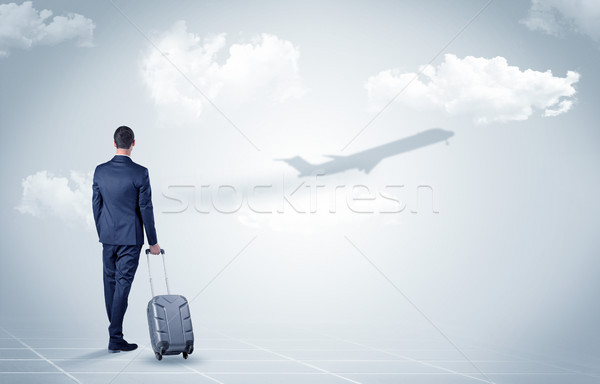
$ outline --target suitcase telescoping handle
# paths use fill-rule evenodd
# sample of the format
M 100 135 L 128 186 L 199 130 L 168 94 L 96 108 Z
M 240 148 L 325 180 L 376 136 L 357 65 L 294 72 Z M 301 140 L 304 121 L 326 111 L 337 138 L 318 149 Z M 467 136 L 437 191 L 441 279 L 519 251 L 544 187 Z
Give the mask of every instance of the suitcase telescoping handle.
M 148 268 L 150 285 L 152 296 L 152 297 L 156 296 L 154 294 L 154 290 L 152 280 L 150 264 L 150 250 L 146 248 L 145 254 L 146 252 Z M 160 252 L 162 259 L 163 266 L 165 277 L 165 281 L 167 290 L 167 294 L 171 295 L 170 294 L 170 292 L 167 274 L 165 260 L 165 253 L 164 249 L 161 249 Z

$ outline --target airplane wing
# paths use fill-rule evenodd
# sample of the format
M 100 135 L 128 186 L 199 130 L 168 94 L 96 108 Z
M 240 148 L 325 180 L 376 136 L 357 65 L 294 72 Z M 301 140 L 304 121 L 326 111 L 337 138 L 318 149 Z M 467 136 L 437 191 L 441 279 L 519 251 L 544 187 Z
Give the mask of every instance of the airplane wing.
M 358 168 L 358 170 L 363 171 L 367 174 L 371 173 L 369 172 L 381 161 L 378 159 L 361 165 Z

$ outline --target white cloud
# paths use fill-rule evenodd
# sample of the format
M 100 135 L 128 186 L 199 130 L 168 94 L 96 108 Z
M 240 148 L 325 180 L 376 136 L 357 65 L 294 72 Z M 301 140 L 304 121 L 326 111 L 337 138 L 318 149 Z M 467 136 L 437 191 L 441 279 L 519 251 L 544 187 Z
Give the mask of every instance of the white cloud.
M 566 112 L 571 108 L 576 91 L 573 85 L 579 81 L 579 74 L 569 70 L 564 78 L 553 76 L 550 70 L 543 72 L 528 69 L 521 71 L 517 66 L 509 66 L 505 58 L 497 57 L 490 59 L 468 56 L 463 59 L 447 53 L 443 62 L 436 67 L 429 65 L 422 67 L 423 71 L 419 78 L 414 80 L 397 98 L 397 102 L 416 109 L 440 109 L 451 115 L 471 116 L 475 122 L 484 124 L 495 121 L 503 122 L 528 119 L 536 109 L 542 110 L 544 116 L 555 116 Z M 390 101 L 417 74 L 410 72 L 406 73 L 396 69 L 389 69 L 370 77 L 365 84 L 371 108 L 378 109 Z
M 229 57 L 221 64 L 218 60 L 218 55 L 222 55 L 226 44 L 226 37 L 224 33 L 203 38 L 187 31 L 186 21 L 177 21 L 171 29 L 161 34 L 156 43 L 159 49 L 207 96 L 212 100 L 220 99 L 234 100 L 239 103 L 262 100 L 268 103 L 279 103 L 288 99 L 302 96 L 306 91 L 301 83 L 298 70 L 299 49 L 290 42 L 265 33 L 255 37 L 248 43 L 234 43 L 228 48 Z M 179 116 L 181 120 L 199 116 L 207 102 L 179 72 L 153 47 L 149 47 L 142 61 L 142 77 L 154 101 L 173 118 Z
M 530 29 L 535 31 L 537 30 L 552 35 L 559 35 L 565 31 L 569 30 L 586 35 L 597 41 L 600 41 L 600 1 L 596 0 L 532 0 L 532 2 L 528 17 L 520 21 Z
M 94 223 L 92 211 L 92 190 L 93 176 L 92 172 L 82 173 L 71 171 L 69 178 L 65 177 L 55 176 L 46 171 L 40 171 L 32 175 L 27 176 L 22 182 L 23 193 L 20 204 L 15 208 L 22 213 L 38 217 L 46 217 L 57 218 L 70 225 L 81 226 L 86 226 L 90 229 L 94 229 Z
M 32 1 L 27 1 L 19 5 L 15 3 L 0 4 L 0 57 L 9 55 L 10 49 L 14 48 L 27 49 L 35 45 L 54 45 L 67 40 L 76 39 L 79 46 L 91 46 L 95 25 L 93 21 L 79 14 L 70 13 L 66 16 L 56 16 L 51 19 L 53 12 L 46 9 L 39 11 L 32 7 Z

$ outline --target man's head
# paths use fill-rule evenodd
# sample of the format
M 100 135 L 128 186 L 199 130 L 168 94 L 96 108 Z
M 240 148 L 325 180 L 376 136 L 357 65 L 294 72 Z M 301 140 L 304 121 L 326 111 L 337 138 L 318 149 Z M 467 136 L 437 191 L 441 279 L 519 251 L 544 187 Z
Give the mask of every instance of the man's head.
M 134 133 L 132 129 L 126 126 L 121 126 L 116 129 L 114 136 L 114 144 L 117 149 L 130 150 L 132 149 L 133 145 L 135 145 L 135 140 Z

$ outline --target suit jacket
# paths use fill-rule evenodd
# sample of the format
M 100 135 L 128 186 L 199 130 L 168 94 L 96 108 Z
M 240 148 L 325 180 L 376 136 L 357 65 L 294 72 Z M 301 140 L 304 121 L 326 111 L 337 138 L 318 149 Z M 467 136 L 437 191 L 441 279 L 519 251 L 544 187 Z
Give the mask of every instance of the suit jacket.
M 155 245 L 157 241 L 151 197 L 151 190 L 148 169 L 135 163 L 127 156 L 115 155 L 111 160 L 96 167 L 93 182 L 93 197 L 92 201 L 94 218 L 100 242 L 104 244 L 121 245 L 144 245 L 143 227 L 145 227 L 147 238 L 150 245 Z

